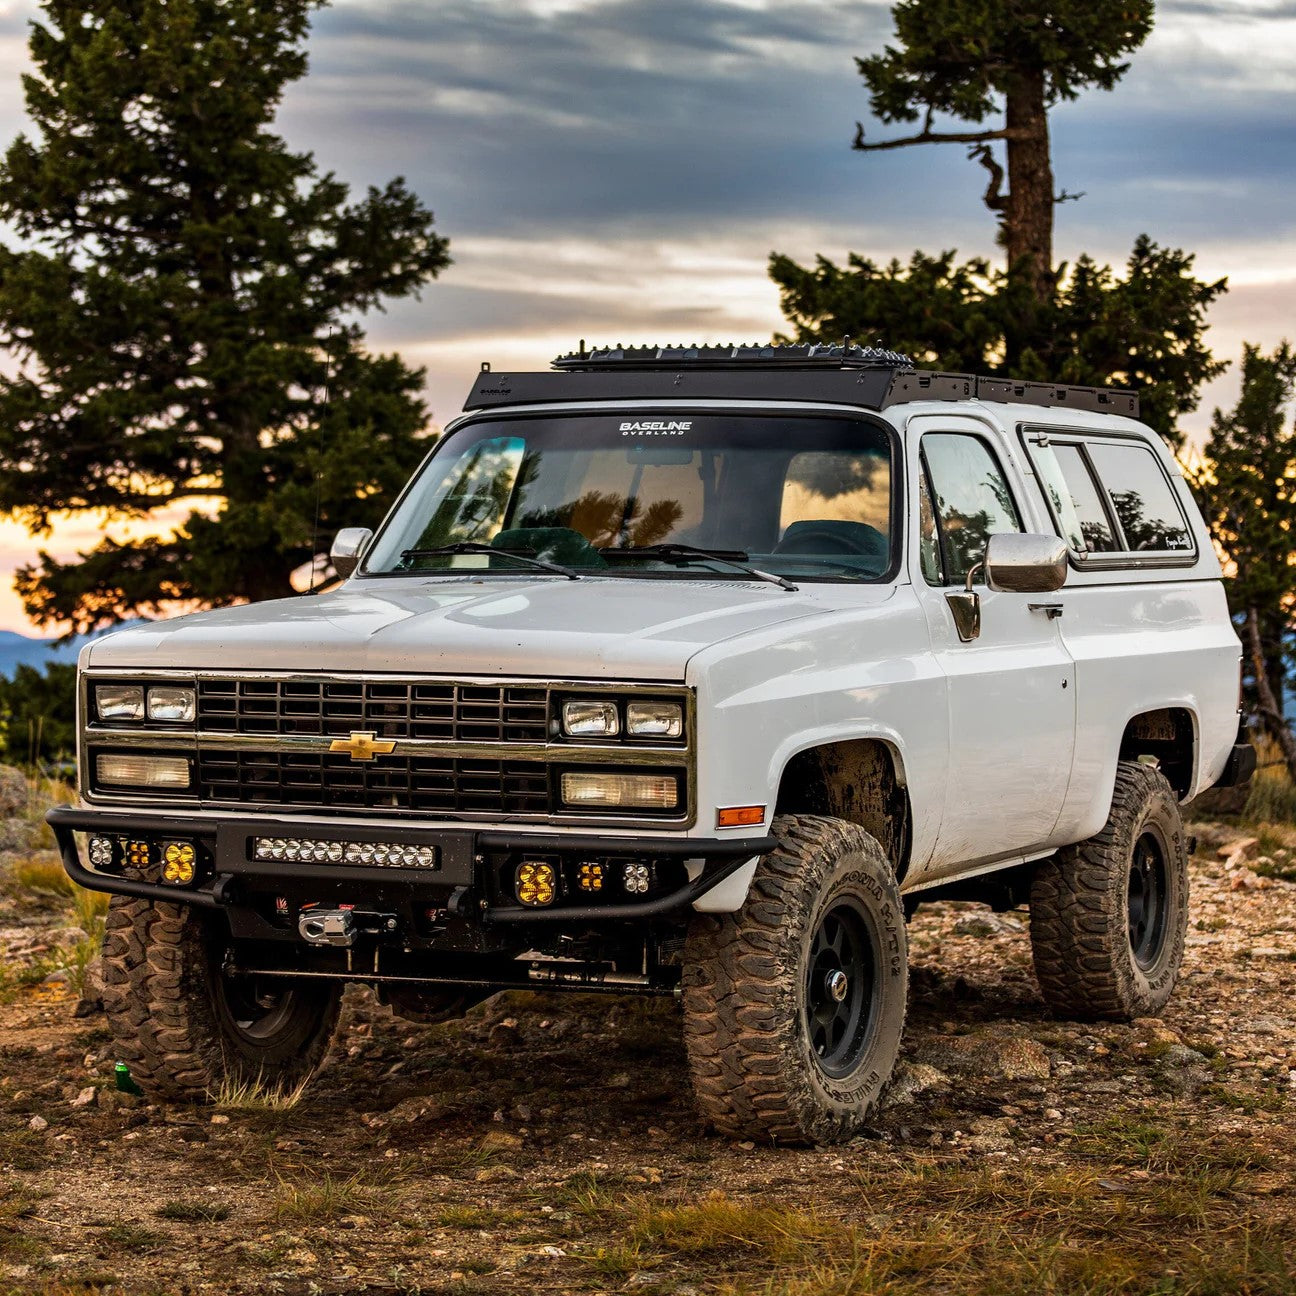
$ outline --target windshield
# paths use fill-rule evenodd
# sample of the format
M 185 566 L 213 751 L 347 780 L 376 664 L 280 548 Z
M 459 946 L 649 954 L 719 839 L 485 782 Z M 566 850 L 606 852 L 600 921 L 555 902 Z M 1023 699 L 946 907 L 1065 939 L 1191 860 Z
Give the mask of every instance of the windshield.
M 537 569 L 486 553 L 428 553 L 450 545 L 479 544 L 602 575 L 745 579 L 740 570 L 696 554 L 628 554 L 626 550 L 662 545 L 711 550 L 785 577 L 839 581 L 875 581 L 891 567 L 892 441 L 885 427 L 849 418 L 688 415 L 605 414 L 472 422 L 446 437 L 420 473 L 366 560 L 367 573 L 437 573 L 489 568 L 493 575 L 535 576 Z

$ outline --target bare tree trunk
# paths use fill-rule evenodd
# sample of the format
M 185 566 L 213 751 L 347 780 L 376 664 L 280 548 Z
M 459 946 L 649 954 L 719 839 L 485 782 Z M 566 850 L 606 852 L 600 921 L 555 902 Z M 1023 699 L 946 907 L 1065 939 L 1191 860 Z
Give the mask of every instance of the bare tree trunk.
M 1004 199 L 1002 231 L 1010 272 L 1024 274 L 1036 301 L 1045 302 L 1052 292 L 1052 249 L 1055 200 L 1043 71 L 1026 74 L 1006 95 L 1007 156 L 1009 190 Z
M 1251 658 L 1259 703 L 1258 711 L 1268 731 L 1280 747 L 1292 781 L 1296 784 L 1296 736 L 1287 724 L 1273 691 L 1269 678 L 1259 630 L 1259 615 L 1254 607 L 1247 610 L 1246 629 L 1249 654 Z

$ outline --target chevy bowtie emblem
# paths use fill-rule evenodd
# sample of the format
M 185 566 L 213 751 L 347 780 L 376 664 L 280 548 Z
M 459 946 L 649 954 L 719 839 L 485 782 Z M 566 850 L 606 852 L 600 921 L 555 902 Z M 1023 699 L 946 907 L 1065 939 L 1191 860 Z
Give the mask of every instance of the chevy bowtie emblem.
M 394 741 L 378 738 L 374 732 L 352 732 L 348 739 L 336 739 L 331 743 L 330 751 L 334 753 L 348 753 L 352 761 L 368 762 L 374 760 L 377 755 L 391 753 L 396 745 Z

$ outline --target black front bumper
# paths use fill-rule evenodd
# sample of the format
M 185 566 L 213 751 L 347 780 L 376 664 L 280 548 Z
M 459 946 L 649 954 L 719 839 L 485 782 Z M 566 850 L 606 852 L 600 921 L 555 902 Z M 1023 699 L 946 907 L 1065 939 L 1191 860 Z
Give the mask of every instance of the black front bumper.
M 48 813 L 67 874 L 76 884 L 90 890 L 215 909 L 238 907 L 242 893 L 273 890 L 277 883 L 339 888 L 398 890 L 487 923 L 546 922 L 652 918 L 681 911 L 754 857 L 776 849 L 775 838 L 709 839 L 674 837 L 601 837 L 584 834 L 550 835 L 415 827 L 387 823 L 358 826 L 314 819 L 291 820 L 233 816 L 216 820 L 176 814 L 110 812 L 76 807 L 56 807 Z M 610 902 L 599 900 L 534 909 L 506 903 L 491 894 L 485 867 L 486 859 L 514 853 L 704 860 L 700 876 L 684 885 L 641 900 Z M 116 837 L 181 838 L 199 843 L 211 867 L 195 886 L 175 886 L 89 869 L 82 861 L 74 834 L 79 831 Z M 389 842 L 436 847 L 440 866 L 434 870 L 255 859 L 250 845 L 254 837 L 294 836 L 349 842 Z

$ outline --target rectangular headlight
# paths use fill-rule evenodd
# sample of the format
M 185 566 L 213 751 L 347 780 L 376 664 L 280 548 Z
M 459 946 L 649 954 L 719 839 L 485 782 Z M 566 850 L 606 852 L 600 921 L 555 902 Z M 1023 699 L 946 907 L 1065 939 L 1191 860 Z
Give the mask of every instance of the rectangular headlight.
M 663 810 L 676 808 L 679 803 L 679 787 L 677 778 L 673 775 L 590 772 L 565 772 L 561 778 L 561 796 L 566 805 L 588 808 L 608 807 Z
M 563 706 L 563 730 L 567 736 L 576 738 L 613 737 L 620 732 L 619 709 L 614 701 L 586 700 L 566 701 Z
M 96 782 L 101 785 L 153 788 L 187 789 L 190 785 L 190 762 L 185 756 L 138 755 L 127 753 L 101 753 L 96 758 Z
M 642 738 L 651 737 L 678 739 L 683 734 L 683 710 L 680 703 L 671 701 L 642 700 L 628 702 L 626 709 L 626 729 L 629 736 Z
M 139 721 L 145 718 L 144 689 L 142 685 L 111 684 L 95 686 L 94 692 L 96 716 L 100 720 L 118 720 Z
M 165 685 L 153 685 L 147 689 L 147 715 L 150 720 L 169 722 L 193 722 L 196 712 L 196 693 L 192 687 Z

